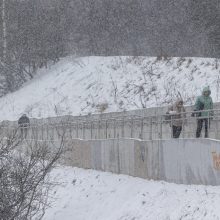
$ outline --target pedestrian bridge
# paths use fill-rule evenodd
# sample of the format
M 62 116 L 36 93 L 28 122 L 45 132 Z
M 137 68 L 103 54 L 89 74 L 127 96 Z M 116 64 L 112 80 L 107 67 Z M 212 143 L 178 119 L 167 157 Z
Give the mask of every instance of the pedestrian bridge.
M 126 174 L 137 177 L 156 180 L 162 180 L 170 182 L 186 184 L 195 184 L 216 185 L 220 185 L 220 140 L 219 128 L 220 124 L 219 103 L 215 104 L 214 114 L 209 131 L 209 139 L 195 138 L 197 119 L 191 116 L 192 111 L 192 107 L 187 107 L 186 117 L 187 121 L 183 126 L 183 130 L 180 139 L 173 139 L 170 126 L 173 120 L 167 121 L 165 117 L 166 108 L 156 108 L 118 113 L 113 113 L 98 115 L 90 115 L 77 117 L 67 116 L 44 119 L 31 119 L 31 124 L 28 129 L 26 138 L 22 138 L 16 122 L 3 122 L 0 127 L 2 138 L 8 138 L 14 134 L 21 139 L 23 148 L 38 143 L 48 145 L 52 148 L 59 147 L 61 139 L 64 142 L 66 151 L 62 160 L 63 164 L 77 167 L 107 171 L 120 174 Z
M 171 139 L 172 137 L 171 127 L 172 123 L 172 118 L 169 120 L 166 119 L 165 114 L 168 108 L 165 107 L 161 108 L 154 108 L 132 111 L 116 113 L 112 113 L 93 115 L 80 116 L 76 117 L 70 116 L 62 116 L 53 118 L 41 119 L 31 119 L 31 123 L 28 130 L 26 139 L 51 140 L 58 140 L 61 136 L 65 136 L 66 139 L 82 139 L 86 140 L 97 139 L 126 138 L 134 138 L 144 140 Z M 189 106 L 185 115 L 186 119 L 182 131 L 180 138 L 194 138 L 196 135 L 197 121 L 197 117 L 191 117 L 193 107 Z M 216 139 L 220 139 L 220 103 L 215 103 L 214 116 L 210 121 L 209 138 Z M 2 122 L 0 127 L 1 135 L 6 136 L 13 131 L 18 133 L 18 127 L 17 122 L 10 122 Z M 204 134 L 202 134 L 203 138 Z

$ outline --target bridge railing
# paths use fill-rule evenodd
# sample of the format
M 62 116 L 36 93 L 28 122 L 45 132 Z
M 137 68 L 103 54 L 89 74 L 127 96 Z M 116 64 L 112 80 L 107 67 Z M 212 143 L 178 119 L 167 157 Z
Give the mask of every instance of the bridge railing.
M 27 139 L 50 140 L 56 140 L 63 136 L 67 139 L 99 139 L 122 138 L 136 138 L 145 140 L 166 139 L 172 138 L 172 125 L 179 120 L 183 120 L 182 127 L 181 138 L 193 138 L 196 136 L 197 120 L 207 118 L 208 122 L 210 122 L 209 134 L 209 138 L 220 139 L 220 109 L 213 109 L 213 110 L 194 112 L 196 111 L 188 111 L 184 113 L 181 113 L 181 118 L 177 119 L 175 115 L 169 117 L 165 114 L 152 116 L 143 116 L 131 115 L 120 117 L 114 117 L 102 119 L 91 119 L 87 116 L 86 120 L 81 119 L 73 121 L 67 120 L 56 123 L 32 123 L 26 128 L 20 128 L 16 125 L 0 126 L 0 133 L 1 137 L 6 137 L 12 132 L 19 131 L 20 135 Z M 205 117 L 192 117 L 192 114 L 196 114 L 202 112 L 206 112 L 207 116 Z M 27 130 L 27 134 L 21 130 Z

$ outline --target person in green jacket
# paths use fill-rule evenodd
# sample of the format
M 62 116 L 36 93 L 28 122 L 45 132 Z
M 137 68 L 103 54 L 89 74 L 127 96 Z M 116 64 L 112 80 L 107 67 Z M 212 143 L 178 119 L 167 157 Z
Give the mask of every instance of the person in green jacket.
M 198 111 L 202 111 L 196 115 L 200 117 L 197 120 L 197 125 L 196 138 L 198 138 L 200 137 L 203 125 L 204 122 L 205 126 L 205 138 L 209 137 L 208 136 L 208 129 L 210 126 L 210 119 L 213 115 L 213 112 L 207 110 L 212 110 L 213 108 L 213 102 L 211 96 L 211 91 L 209 87 L 205 87 L 203 90 L 202 95 L 198 97 L 197 98 L 195 105 L 195 110 Z

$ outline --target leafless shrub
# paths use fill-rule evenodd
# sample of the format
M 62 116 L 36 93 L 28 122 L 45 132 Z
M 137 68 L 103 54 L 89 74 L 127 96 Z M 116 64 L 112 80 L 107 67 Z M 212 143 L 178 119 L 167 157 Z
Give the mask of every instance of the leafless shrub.
M 0 219 L 5 220 L 13 220 L 22 219 L 26 220 L 33 219 L 41 219 L 48 205 L 48 193 L 53 185 L 49 180 L 48 175 L 53 168 L 63 152 L 64 146 L 64 140 L 62 137 L 59 146 L 54 149 L 53 144 L 45 141 L 40 142 L 36 140 L 34 141 L 19 140 L 17 133 L 16 131 L 11 136 L 1 140 L 0 145 Z
M 208 60 L 205 64 L 206 67 L 211 65 L 211 64 Z
M 214 62 L 215 69 L 218 69 L 219 67 L 219 61 L 220 59 L 218 59 L 216 58 Z
M 111 92 L 113 95 L 114 99 L 114 103 L 117 103 L 118 95 L 118 88 L 117 84 L 113 79 L 111 75 L 112 92 L 111 90 Z
M 189 68 L 192 62 L 192 60 L 193 59 L 189 58 L 186 65 L 186 68 Z
M 151 67 L 141 68 L 141 75 L 138 79 L 138 81 L 132 80 L 127 81 L 127 82 L 124 88 L 125 94 L 127 94 L 122 97 L 130 104 L 131 103 L 138 108 L 147 108 L 148 103 L 150 99 L 154 98 L 157 104 L 158 104 L 157 84 L 156 86 L 155 82 L 155 78 L 161 78 L 160 74 L 157 74 L 156 75 L 151 65 Z M 135 96 L 135 99 L 130 98 Z M 136 98 L 138 98 L 139 102 L 138 103 Z
M 113 59 L 112 64 L 111 62 L 110 68 L 116 71 L 120 69 L 120 68 L 124 68 L 124 63 L 125 63 L 122 57 L 118 57 L 117 59 Z
M 177 60 L 177 66 L 179 67 L 187 60 L 185 58 L 181 57 Z
M 160 61 L 164 60 L 165 61 L 169 59 L 168 55 L 165 53 L 161 53 L 161 54 L 157 56 L 156 61 Z
M 164 83 L 163 88 L 165 92 L 164 97 L 162 104 L 171 104 L 175 102 L 178 98 L 181 98 L 184 102 L 184 104 L 192 104 L 195 102 L 196 94 L 195 90 L 188 88 L 188 91 L 186 88 L 187 85 L 185 85 L 181 86 L 178 81 L 175 80 L 175 77 L 172 77 L 169 81 Z

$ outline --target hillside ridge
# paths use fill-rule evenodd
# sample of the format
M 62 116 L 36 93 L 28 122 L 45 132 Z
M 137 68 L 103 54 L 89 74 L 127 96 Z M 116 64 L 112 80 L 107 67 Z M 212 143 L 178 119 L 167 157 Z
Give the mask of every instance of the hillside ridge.
M 51 117 L 63 115 L 79 115 L 117 111 L 121 111 L 152 107 L 157 107 L 167 105 L 175 101 L 177 97 L 182 97 L 186 105 L 190 105 L 194 103 L 196 96 L 200 95 L 203 87 L 209 85 L 212 91 L 212 96 L 214 101 L 220 101 L 220 59 L 204 58 L 183 58 L 130 57 L 118 56 L 120 57 L 84 57 L 76 58 L 72 55 L 63 59 L 54 65 L 50 65 L 47 69 L 40 69 L 34 79 L 26 83 L 22 88 L 15 92 L 7 95 L 0 99 L 0 103 L 1 113 L 0 120 L 16 120 L 22 113 L 26 113 L 31 117 L 40 118 Z

